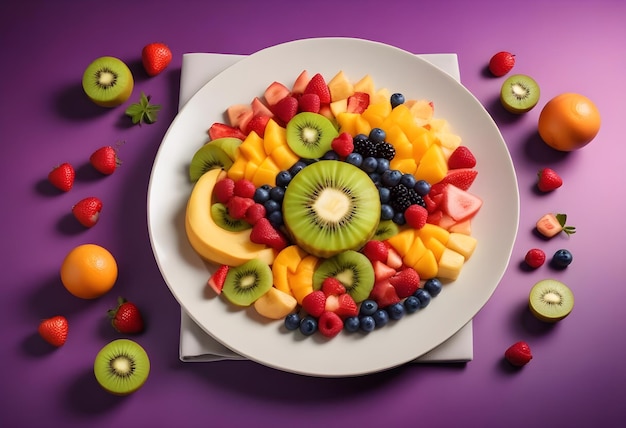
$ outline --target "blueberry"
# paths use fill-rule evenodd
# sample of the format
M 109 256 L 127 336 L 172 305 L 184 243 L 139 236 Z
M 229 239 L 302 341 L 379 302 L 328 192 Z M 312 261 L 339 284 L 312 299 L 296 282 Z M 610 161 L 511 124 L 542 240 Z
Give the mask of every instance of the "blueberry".
M 266 212 L 266 217 L 269 221 L 274 227 L 279 227 L 283 225 L 284 223 L 282 212 L 280 209 L 276 210 L 269 213 Z
M 297 161 L 289 170 L 289 171 L 292 177 L 294 176 L 308 165 L 306 163 L 302 161 Z
M 573 255 L 569 250 L 565 249 L 558 249 L 554 254 L 551 263 L 552 266 L 556 268 L 563 269 L 567 267 L 572 263 L 573 259 Z
M 344 321 L 344 328 L 349 332 L 357 332 L 360 327 L 360 321 L 359 317 L 355 316 L 347 317 Z
M 368 137 L 370 141 L 374 142 L 375 143 L 380 143 L 384 142 L 386 138 L 386 134 L 385 131 L 380 128 L 374 127 L 370 132 Z
M 273 212 L 276 211 L 280 211 L 281 209 L 281 204 L 276 201 L 272 199 L 266 200 L 263 204 L 266 210 L 266 215 L 268 215 Z
M 419 299 L 415 296 L 411 296 L 407 297 L 404 301 L 404 303 L 405 309 L 407 313 L 413 313 L 417 311 L 421 308 Z
M 339 159 L 339 155 L 334 151 L 333 150 L 329 150 L 323 155 L 321 159 L 324 160 L 337 160 Z
M 300 325 L 300 316 L 296 313 L 291 313 L 285 317 L 284 324 L 287 329 L 292 331 L 298 329 Z
M 363 160 L 363 158 L 361 154 L 355 152 L 351 152 L 346 158 L 345 161 L 348 163 L 360 168 L 362 164 Z
M 300 323 L 299 328 L 302 334 L 309 336 L 316 332 L 318 327 L 318 325 L 317 320 L 313 317 L 309 315 L 307 315 L 302 319 Z
M 411 174 L 403 174 L 400 180 L 400 184 L 406 185 L 405 186 L 409 189 L 414 188 L 415 185 L 417 181 L 415 177 Z
M 362 316 L 360 319 L 360 329 L 366 332 L 370 332 L 374 330 L 376 326 L 376 324 L 374 318 L 370 315 L 365 315 L 367 316 Z
M 387 170 L 382 174 L 381 181 L 383 185 L 390 188 L 396 186 L 400 181 L 403 175 L 401 171 L 397 170 Z
M 387 311 L 389 314 L 389 318 L 394 320 L 398 320 L 402 318 L 405 314 L 405 309 L 404 305 L 400 302 L 398 302 L 387 307 Z
M 266 188 L 262 187 L 258 187 L 255 191 L 253 198 L 255 202 L 262 204 L 268 200 L 270 199 L 270 191 Z
M 377 328 L 383 327 L 385 325 L 389 322 L 389 315 L 387 311 L 383 309 L 378 309 L 372 316 L 375 322 Z
M 420 308 L 424 308 L 428 306 L 431 300 L 431 296 L 429 292 L 422 288 L 418 288 L 413 295 L 419 299 L 420 303 Z
M 281 204 L 284 198 L 285 190 L 283 187 L 277 187 L 279 186 L 272 188 L 269 193 L 270 193 L 270 199 L 271 199 Z
M 391 205 L 387 204 L 381 204 L 381 210 L 380 219 L 383 220 L 391 220 L 395 217 L 395 212 Z
M 379 173 L 375 172 L 372 172 L 368 174 L 371 180 L 374 184 L 379 185 L 381 180 L 381 176 Z
M 425 180 L 417 180 L 413 188 L 418 195 L 422 197 L 426 195 L 430 192 L 431 188 L 430 184 Z
M 390 189 L 386 187 L 379 187 L 378 190 L 379 190 L 380 202 L 384 204 L 390 201 Z
M 291 174 L 288 170 L 284 170 L 279 172 L 276 177 L 276 185 L 282 187 L 286 187 L 290 182 L 292 178 Z
M 363 159 L 363 161 L 361 167 L 362 170 L 368 173 L 372 173 L 372 172 L 376 171 L 378 163 L 376 158 L 372 157 L 367 157 Z
M 404 104 L 405 100 L 405 98 L 403 94 L 399 93 L 393 93 L 390 98 L 390 102 L 393 109 L 399 105 Z
M 361 304 L 360 309 L 359 311 L 360 315 L 366 316 L 374 314 L 378 309 L 378 305 L 375 301 L 370 299 L 365 299 Z
M 378 158 L 378 163 L 377 167 L 376 172 L 382 174 L 390 168 L 390 163 L 388 159 L 382 158 Z
M 442 288 L 442 284 L 440 280 L 436 278 L 432 278 L 427 280 L 424 284 L 423 288 L 433 297 L 435 297 L 441 292 Z
M 406 220 L 404 216 L 404 213 L 400 212 L 396 212 L 393 217 L 392 219 L 394 223 L 400 226 L 406 224 Z

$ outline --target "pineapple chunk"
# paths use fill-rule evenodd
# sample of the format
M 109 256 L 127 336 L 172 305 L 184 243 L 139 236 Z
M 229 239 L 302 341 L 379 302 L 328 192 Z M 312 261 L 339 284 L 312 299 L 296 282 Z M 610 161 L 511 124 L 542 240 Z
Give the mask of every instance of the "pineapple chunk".
M 346 76 L 343 71 L 339 71 L 327 84 L 331 95 L 331 102 L 346 99 L 354 93 L 354 89 L 353 85 Z
M 288 294 L 272 286 L 268 291 L 257 299 L 254 303 L 254 307 L 259 314 L 267 318 L 277 320 L 281 319 L 285 317 L 294 310 L 297 305 L 296 299 L 290 294 Z
M 354 92 L 362 92 L 370 94 L 370 99 L 374 94 L 374 83 L 372 77 L 368 74 L 363 76 L 359 81 L 354 84 Z
M 465 260 L 463 256 L 459 253 L 453 250 L 446 248 L 443 252 L 438 264 L 438 277 L 445 279 L 456 280 L 458 277 L 463 267 Z
M 446 245 L 449 249 L 453 250 L 459 253 L 467 260 L 471 257 L 476 247 L 477 243 L 477 239 L 471 236 L 459 233 L 450 233 L 448 241 Z

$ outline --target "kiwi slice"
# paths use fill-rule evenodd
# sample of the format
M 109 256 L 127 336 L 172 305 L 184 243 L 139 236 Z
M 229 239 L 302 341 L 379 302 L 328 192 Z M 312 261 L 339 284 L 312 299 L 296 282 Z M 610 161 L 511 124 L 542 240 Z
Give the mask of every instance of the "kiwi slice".
M 150 370 L 150 362 L 146 351 L 137 343 L 131 340 L 125 339 L 117 339 L 107 344 L 100 350 L 96 356 L 94 364 L 94 373 L 97 381 L 107 392 L 117 395 L 127 395 L 136 391 L 144 384 L 148 377 Z
M 330 160 L 322 160 L 308 166 L 295 175 L 287 187 L 283 201 L 283 219 L 288 233 L 299 246 L 309 253 L 323 258 L 327 258 L 347 250 L 358 250 L 372 237 L 378 228 L 380 212 L 380 200 L 377 188 L 365 172 L 351 164 Z
M 249 306 L 272 287 L 273 283 L 273 276 L 272 271 L 269 265 L 257 259 L 253 259 L 239 266 L 229 268 L 223 287 L 222 293 L 230 302 L 238 306 Z
M 215 223 L 220 227 L 226 230 L 236 232 L 244 230 L 251 228 L 251 225 L 247 222 L 241 219 L 236 219 L 229 215 L 227 207 L 223 204 L 218 202 L 211 205 L 211 216 Z
M 337 129 L 329 119 L 320 114 L 309 112 L 301 112 L 296 115 L 287 123 L 286 130 L 286 135 L 287 143 L 294 153 L 303 158 L 308 159 L 315 159 L 321 157 L 330 150 L 332 141 L 338 134 Z
M 82 83 L 83 89 L 88 98 L 96 104 L 105 107 L 114 107 L 123 104 L 131 95 L 134 85 L 134 81 L 132 73 L 128 66 L 124 62 L 117 58 L 109 56 L 104 56 L 94 60 L 86 69 L 83 74 Z
M 208 143 L 204 145 L 196 151 L 191 160 L 189 167 L 189 177 L 192 182 L 195 182 L 206 172 L 213 169 L 219 168 L 227 170 L 232 166 L 233 161 L 224 150 L 216 145 Z
M 546 279 L 538 282 L 532 287 L 529 297 L 529 307 L 531 312 L 539 319 L 545 322 L 556 322 L 568 316 L 572 310 L 574 305 L 574 296 L 571 290 L 563 283 L 559 281 L 551 279 Z
M 374 285 L 375 277 L 373 266 L 366 256 L 359 252 L 351 250 L 348 250 L 327 259 L 321 263 L 314 273 L 313 280 L 313 285 L 314 289 L 320 289 L 324 280 L 329 277 L 333 277 L 339 280 L 343 284 L 347 291 L 357 303 L 367 299 Z
M 540 92 L 539 86 L 535 80 L 527 75 L 518 74 L 511 76 L 504 81 L 501 89 L 500 98 L 501 102 L 505 109 L 512 113 L 519 114 L 524 113 L 529 111 L 539 102 Z
M 238 148 L 241 144 L 242 140 L 232 137 L 225 137 L 221 138 L 218 138 L 209 142 L 208 144 L 211 144 L 216 146 L 223 150 L 232 161 L 236 161 L 235 160 L 238 154 Z
M 399 231 L 398 225 L 391 220 L 385 220 L 380 222 L 378 227 L 376 231 L 371 239 L 383 241 L 391 237 L 396 235 Z

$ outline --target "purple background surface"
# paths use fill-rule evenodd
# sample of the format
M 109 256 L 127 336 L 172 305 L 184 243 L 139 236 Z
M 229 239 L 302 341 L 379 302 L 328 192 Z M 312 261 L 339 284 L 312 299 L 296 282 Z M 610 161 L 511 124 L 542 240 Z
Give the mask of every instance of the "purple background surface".
M 8 427 L 109 427 L 119 423 L 137 427 L 260 426 L 500 426 L 623 426 L 626 389 L 625 341 L 624 232 L 622 213 L 626 210 L 624 178 L 624 108 L 619 95 L 626 65 L 626 4 L 623 0 L 493 1 L 339 1 L 133 1 L 84 2 L 58 1 L 4 1 L 0 7 L 0 43 L 2 55 L 0 138 L 3 149 L 1 231 L 2 286 L 0 319 L 3 371 L 0 396 L 0 425 Z M 512 258 L 503 280 L 474 323 L 474 361 L 461 365 L 409 365 L 360 378 L 320 379 L 284 373 L 249 362 L 186 364 L 178 360 L 179 308 L 160 275 L 147 237 L 146 194 L 153 158 L 177 109 L 181 58 L 184 52 L 248 53 L 294 39 L 326 36 L 358 37 L 388 43 L 415 53 L 458 53 L 463 84 L 484 104 L 497 122 L 513 157 L 521 194 L 521 222 Z M 110 396 L 98 387 L 92 373 L 93 357 L 104 344 L 118 337 L 104 317 L 119 294 L 137 302 L 145 313 L 149 329 L 136 339 L 151 355 L 152 373 L 142 390 L 126 398 Z M 118 56 L 129 64 L 137 79 L 133 100 L 143 90 L 164 106 L 156 125 L 131 127 L 121 108 L 106 110 L 90 104 L 79 83 L 86 64 L 101 55 Z M 553 96 L 568 91 L 583 93 L 596 102 L 604 121 L 596 140 L 578 152 L 563 154 L 549 149 L 537 137 L 536 124 L 541 107 Z M 65 292 L 57 274 L 63 257 L 73 246 L 90 241 L 108 247 L 118 260 L 121 275 L 114 291 L 95 301 L 82 301 Z M 543 90 L 538 107 L 522 117 L 505 113 L 496 100 L 502 80 L 487 76 L 484 68 L 491 54 L 506 49 L 518 55 L 515 72 L 533 75 Z M 576 307 L 568 319 L 554 326 L 539 324 L 526 311 L 526 296 L 533 283 L 549 276 L 568 283 L 576 295 Z M 559 273 L 546 266 L 531 272 L 519 268 L 525 252 L 539 246 L 549 255 L 561 247 L 573 251 L 574 264 Z M 152 41 L 165 41 L 175 53 L 167 72 L 149 79 L 140 67 L 140 48 Z M 534 221 L 546 212 L 565 212 L 579 233 L 543 241 L 533 234 Z M 72 329 L 66 346 L 53 350 L 35 334 L 39 320 L 57 314 L 67 315 Z M 119 152 L 124 165 L 109 178 L 94 173 L 86 161 L 95 148 L 125 140 Z M 76 224 L 69 211 L 80 198 L 99 195 L 105 205 L 99 225 L 87 231 Z M 77 181 L 71 192 L 60 195 L 45 181 L 50 168 L 66 160 L 77 166 Z M 516 340 L 528 340 L 536 358 L 521 370 L 512 370 L 502 359 L 503 351 Z M 551 165 L 564 177 L 565 186 L 553 193 L 539 196 L 533 189 L 537 169 Z M 364 58 L 363 69 L 377 58 Z

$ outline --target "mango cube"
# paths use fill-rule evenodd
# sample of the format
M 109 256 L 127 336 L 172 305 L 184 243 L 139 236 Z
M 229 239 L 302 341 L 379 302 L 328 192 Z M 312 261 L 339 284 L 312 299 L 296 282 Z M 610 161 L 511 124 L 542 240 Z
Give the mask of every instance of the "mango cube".
M 453 250 L 446 248 L 443 252 L 439 261 L 438 266 L 438 277 L 445 279 L 456 280 L 458 277 L 463 267 L 465 260 L 463 256 L 459 253 Z
M 476 247 L 477 243 L 477 239 L 471 236 L 459 233 L 454 233 L 450 233 L 446 246 L 451 249 L 459 253 L 467 260 L 471 257 Z

